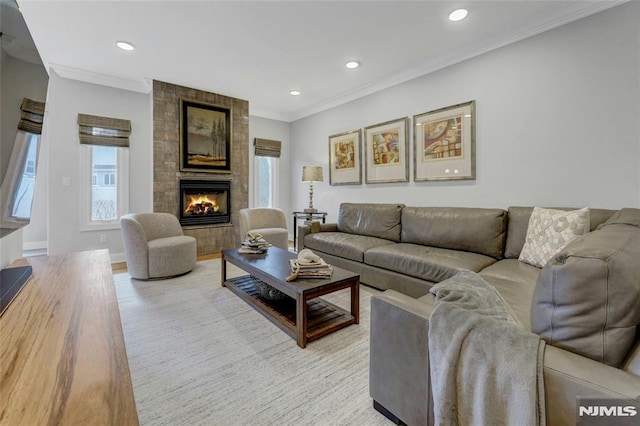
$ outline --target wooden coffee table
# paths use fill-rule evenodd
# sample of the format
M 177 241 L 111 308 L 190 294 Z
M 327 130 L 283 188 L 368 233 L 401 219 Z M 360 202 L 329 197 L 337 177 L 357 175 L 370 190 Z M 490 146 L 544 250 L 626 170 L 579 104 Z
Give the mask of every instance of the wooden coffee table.
M 301 348 L 305 348 L 308 343 L 346 326 L 359 323 L 359 275 L 334 266 L 331 279 L 298 279 L 287 283 L 285 279 L 291 273 L 289 259 L 297 257 L 295 255 L 277 247 L 271 247 L 263 254 L 246 254 L 238 253 L 238 249 L 222 250 L 221 283 L 227 287 L 273 323 L 292 337 Z M 251 276 L 258 278 L 290 297 L 280 300 L 268 300 L 260 297 L 254 286 Z M 350 312 L 318 297 L 346 288 L 351 288 L 351 303 Z M 251 275 L 227 279 L 227 262 L 233 264 Z

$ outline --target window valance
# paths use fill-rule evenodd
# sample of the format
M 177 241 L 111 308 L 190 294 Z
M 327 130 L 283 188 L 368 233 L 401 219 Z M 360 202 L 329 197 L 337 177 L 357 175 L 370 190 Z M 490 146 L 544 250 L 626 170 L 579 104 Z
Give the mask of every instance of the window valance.
M 26 98 L 24 98 L 21 105 L 21 118 L 18 124 L 18 129 L 35 134 L 41 134 L 44 115 L 45 103 L 36 101 Z
M 281 141 L 272 140 L 256 138 L 254 139 L 255 151 L 255 156 L 274 157 L 279 158 L 281 154 Z
M 129 147 L 129 137 L 131 130 L 131 125 L 130 120 L 97 116 L 85 114 L 78 114 L 79 135 L 81 144 L 98 145 L 120 147 Z

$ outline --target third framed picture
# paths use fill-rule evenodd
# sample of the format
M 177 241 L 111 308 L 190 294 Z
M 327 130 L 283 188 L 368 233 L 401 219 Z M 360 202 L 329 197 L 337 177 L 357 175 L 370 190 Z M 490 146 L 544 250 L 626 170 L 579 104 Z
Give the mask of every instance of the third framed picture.
M 476 174 L 475 161 L 476 157 L 475 124 L 475 101 L 455 105 L 413 116 L 414 132 L 414 181 L 446 180 L 475 179 Z

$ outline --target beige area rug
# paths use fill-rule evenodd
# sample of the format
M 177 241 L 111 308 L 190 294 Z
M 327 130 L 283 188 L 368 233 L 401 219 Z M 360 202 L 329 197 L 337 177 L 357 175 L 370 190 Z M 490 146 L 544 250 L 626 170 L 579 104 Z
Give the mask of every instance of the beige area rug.
M 126 272 L 114 275 L 135 397 L 141 425 L 390 425 L 389 421 L 373 409 L 368 389 L 369 358 L 370 296 L 378 291 L 362 285 L 360 294 L 361 320 L 360 325 L 352 325 L 311 343 L 304 350 L 298 347 L 295 341 L 227 289 L 220 286 L 220 259 L 199 262 L 192 273 L 173 279 L 147 282 L 132 280 Z M 322 297 L 345 308 L 349 308 L 349 289 Z M 242 271 L 229 264 L 229 276 L 245 275 Z

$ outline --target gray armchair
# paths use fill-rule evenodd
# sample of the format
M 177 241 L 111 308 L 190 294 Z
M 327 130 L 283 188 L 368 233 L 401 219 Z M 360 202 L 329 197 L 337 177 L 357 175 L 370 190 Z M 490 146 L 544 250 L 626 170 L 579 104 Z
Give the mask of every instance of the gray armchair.
M 120 221 L 128 272 L 132 278 L 144 280 L 172 277 L 190 272 L 196 266 L 196 239 L 190 236 L 185 236 L 177 218 L 171 214 L 165 213 L 138 213 L 121 216 Z
M 247 208 L 240 210 L 240 237 L 242 241 L 249 231 L 261 234 L 267 242 L 271 243 L 273 246 L 288 250 L 288 233 L 285 213 L 281 209 L 273 208 Z

